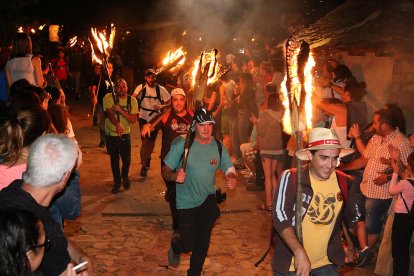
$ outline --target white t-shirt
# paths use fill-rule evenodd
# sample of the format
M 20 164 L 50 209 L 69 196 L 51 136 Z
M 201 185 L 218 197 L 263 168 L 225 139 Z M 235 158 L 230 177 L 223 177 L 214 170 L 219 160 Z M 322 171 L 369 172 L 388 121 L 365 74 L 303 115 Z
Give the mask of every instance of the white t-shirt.
M 154 112 L 150 110 L 154 110 L 154 106 L 159 105 L 162 103 L 158 100 L 156 90 L 156 86 L 150 88 L 147 84 L 146 89 L 145 98 L 142 100 L 140 108 L 141 108 L 139 115 L 139 119 L 140 117 L 148 122 L 149 121 L 158 114 L 158 112 Z M 171 97 L 168 91 L 162 86 L 160 86 L 160 96 L 164 103 L 169 100 L 170 100 Z M 137 100 L 139 100 L 141 96 L 140 92 L 142 88 L 142 84 L 135 89 L 135 90 L 132 96 L 137 98 Z M 139 95 L 137 94 L 140 93 Z

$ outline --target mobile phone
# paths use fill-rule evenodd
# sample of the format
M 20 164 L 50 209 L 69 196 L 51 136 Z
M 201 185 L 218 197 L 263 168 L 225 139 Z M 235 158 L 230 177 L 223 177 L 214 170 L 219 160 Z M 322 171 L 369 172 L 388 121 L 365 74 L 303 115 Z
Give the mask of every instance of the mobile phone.
M 85 261 L 73 267 L 73 269 L 75 272 L 79 272 L 85 269 L 87 264 L 88 264 L 88 261 Z

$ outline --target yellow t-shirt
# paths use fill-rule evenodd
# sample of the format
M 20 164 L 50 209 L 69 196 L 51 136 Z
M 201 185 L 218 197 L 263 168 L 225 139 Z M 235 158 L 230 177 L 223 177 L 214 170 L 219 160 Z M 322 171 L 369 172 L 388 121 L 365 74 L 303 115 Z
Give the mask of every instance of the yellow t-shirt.
M 328 243 L 338 215 L 342 207 L 343 201 L 336 174 L 334 171 L 328 180 L 322 181 L 315 179 L 310 172 L 310 176 L 311 184 L 314 194 L 308 209 L 303 220 L 302 227 L 303 238 L 304 244 L 304 248 L 309 258 L 311 265 L 311 269 L 318 268 L 330 264 L 327 254 Z M 290 271 L 294 271 L 294 257 L 292 260 Z
M 105 131 L 106 135 L 113 136 L 118 136 L 117 132 L 116 131 L 116 126 L 112 123 L 108 117 L 106 117 L 105 120 Z M 104 97 L 103 102 L 103 108 L 105 112 L 108 108 L 113 108 L 114 104 L 113 98 L 111 93 L 109 93 Z M 123 116 L 119 114 L 119 120 L 121 124 L 124 128 L 124 130 L 123 134 L 129 134 L 130 132 L 130 124 L 128 120 Z M 130 114 L 137 114 L 138 112 L 138 107 L 137 100 L 133 97 L 131 97 L 131 109 Z M 124 110 L 128 112 L 127 107 L 127 100 L 128 96 L 124 98 L 123 99 L 119 98 L 119 104 Z M 117 118 L 116 114 L 115 117 Z

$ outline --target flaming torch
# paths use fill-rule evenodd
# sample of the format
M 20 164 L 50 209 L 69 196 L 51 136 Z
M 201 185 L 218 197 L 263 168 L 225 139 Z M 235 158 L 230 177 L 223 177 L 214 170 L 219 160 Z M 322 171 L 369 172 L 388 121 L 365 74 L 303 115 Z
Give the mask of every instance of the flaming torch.
M 184 51 L 182 47 L 181 47 L 174 51 L 169 50 L 166 56 L 163 60 L 163 65 L 161 68 L 154 70 L 156 71 L 156 75 L 158 75 L 165 71 L 175 70 L 183 65 L 185 61 L 185 57 L 187 53 Z M 169 112 L 171 108 L 170 104 L 164 104 L 166 105 L 161 105 L 160 108 L 163 108 L 163 112 L 161 112 L 156 116 L 149 122 L 152 127 L 151 127 L 150 131 L 154 130 L 156 125 L 162 120 L 165 115 Z M 143 89 L 147 87 L 145 83 L 135 97 L 138 97 L 143 90 Z
M 94 45 L 88 37 L 91 47 L 92 61 L 101 64 L 105 69 L 107 73 L 109 79 L 109 83 L 111 88 L 111 91 L 115 104 L 118 104 L 118 99 L 115 92 L 112 80 L 111 79 L 108 68 L 108 63 L 107 61 L 113 48 L 114 38 L 115 38 L 116 30 L 114 26 L 111 26 L 111 31 L 109 37 L 109 41 L 107 40 L 106 33 L 97 31 L 96 28 L 91 28 L 91 33 L 94 39 L 96 47 Z M 93 110 L 94 115 L 96 105 L 94 105 Z M 118 119 L 119 121 L 119 114 L 117 114 Z
M 216 80 L 219 73 L 218 61 L 217 59 L 218 49 L 212 49 L 211 52 L 202 52 L 198 61 L 195 62 L 195 66 L 193 70 L 193 84 L 195 105 L 195 110 L 201 109 L 203 106 L 203 100 L 206 94 L 207 86 Z M 185 170 L 186 165 L 188 157 L 190 142 L 194 134 L 191 129 L 186 138 L 184 145 L 184 156 L 182 164 L 182 168 Z
M 286 41 L 286 75 L 284 80 L 281 85 L 281 89 L 283 96 L 283 104 L 285 107 L 285 113 L 283 117 L 283 125 L 284 131 L 290 134 L 295 134 L 296 140 L 296 150 L 302 149 L 302 136 L 307 130 L 311 128 L 312 110 L 311 97 L 313 90 L 311 69 L 315 66 L 315 62 L 310 51 L 309 44 L 304 41 L 300 42 L 291 37 Z M 300 242 L 303 243 L 302 230 L 302 187 L 301 183 L 302 173 L 302 162 L 297 157 L 297 180 L 295 224 L 295 228 L 297 236 Z
M 163 61 L 163 66 L 155 71 L 157 72 L 155 73 L 159 74 L 164 71 L 172 70 L 176 69 L 184 64 L 186 52 L 183 51 L 182 47 L 180 47 L 180 48 L 174 51 L 170 50 L 167 54 Z

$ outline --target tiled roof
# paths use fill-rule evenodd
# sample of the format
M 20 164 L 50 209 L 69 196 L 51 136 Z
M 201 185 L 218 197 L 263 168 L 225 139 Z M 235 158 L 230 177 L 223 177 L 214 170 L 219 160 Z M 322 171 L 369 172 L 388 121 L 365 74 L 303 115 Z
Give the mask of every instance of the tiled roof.
M 406 0 L 349 0 L 310 26 L 296 32 L 295 34 L 299 39 L 303 39 L 310 43 L 312 48 L 319 50 L 324 50 L 333 49 L 340 50 L 384 52 L 399 53 L 408 53 L 414 51 L 414 1 Z

